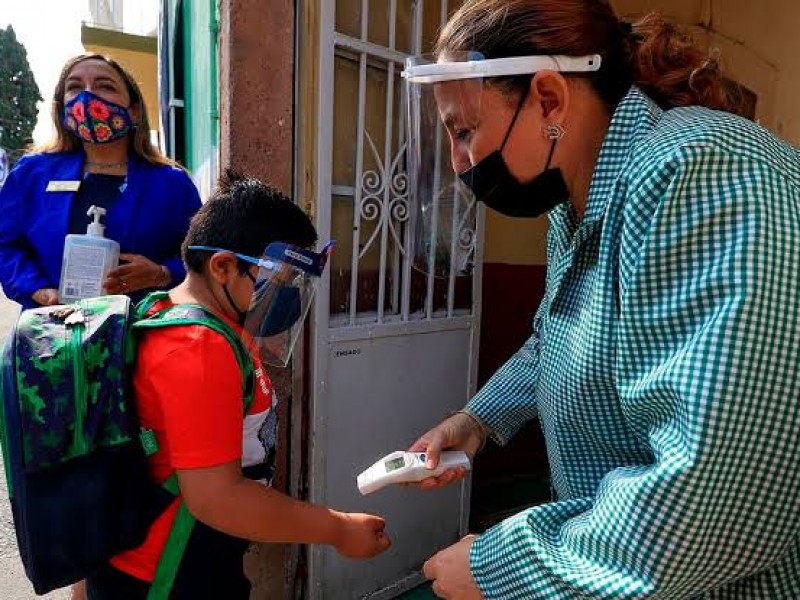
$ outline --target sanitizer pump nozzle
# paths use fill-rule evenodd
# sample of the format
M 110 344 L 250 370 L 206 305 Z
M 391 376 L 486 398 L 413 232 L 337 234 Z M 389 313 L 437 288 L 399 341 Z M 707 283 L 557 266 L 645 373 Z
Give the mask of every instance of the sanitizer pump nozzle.
M 98 237 L 104 237 L 105 226 L 101 223 L 100 218 L 106 216 L 106 210 L 105 208 L 92 205 L 87 212 L 87 216 L 94 218 L 89 224 L 87 228 L 87 235 Z
M 86 234 L 70 234 L 66 236 L 62 261 L 61 277 L 59 285 L 59 297 L 62 303 L 70 303 L 81 299 L 99 296 L 105 293 L 103 285 L 107 273 L 119 264 L 120 243 L 104 236 L 105 225 L 99 220 L 106 215 L 106 208 L 92 205 L 86 215 L 92 218 L 88 225 Z

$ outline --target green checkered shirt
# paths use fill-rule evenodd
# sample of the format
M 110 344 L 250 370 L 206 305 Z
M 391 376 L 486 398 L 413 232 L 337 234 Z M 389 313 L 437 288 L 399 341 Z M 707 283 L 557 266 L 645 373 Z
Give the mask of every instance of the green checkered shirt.
M 726 114 L 693 107 L 664 112 L 634 87 L 616 110 L 592 181 L 585 218 L 579 220 L 569 205 L 551 211 L 546 294 L 533 322 L 533 335 L 467 406 L 490 427 L 497 442 L 506 443 L 525 422 L 539 416 L 546 439 L 556 500 L 519 513 L 485 532 L 473 546 L 470 558 L 473 576 L 487 598 L 730 599 L 798 599 L 800 590 L 800 262 L 800 153 L 756 125 Z

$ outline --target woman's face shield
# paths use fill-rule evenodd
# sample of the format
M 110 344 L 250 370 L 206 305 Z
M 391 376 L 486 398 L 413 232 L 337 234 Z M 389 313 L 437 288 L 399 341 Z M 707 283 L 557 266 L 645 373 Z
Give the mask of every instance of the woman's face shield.
M 409 189 L 412 211 L 414 265 L 418 269 L 436 276 L 446 276 L 453 270 L 459 275 L 468 273 L 472 265 L 475 247 L 475 198 L 470 188 L 470 168 L 484 156 L 475 157 L 472 153 L 472 142 L 478 132 L 483 114 L 483 97 L 486 78 L 531 74 L 544 70 L 574 73 L 597 71 L 602 61 L 599 55 L 580 57 L 550 56 L 531 56 L 485 59 L 478 52 L 460 52 L 436 58 L 430 55 L 408 58 L 404 72 L 408 117 L 408 165 Z
M 242 327 L 258 349 L 261 362 L 277 366 L 286 366 L 300 333 L 333 245 L 330 241 L 320 253 L 283 243 L 278 242 L 268 245 L 264 254 L 258 261 L 259 271 L 254 284 L 254 292 Z
M 411 135 L 408 145 L 408 167 L 412 213 L 411 218 L 413 229 L 412 252 L 414 268 L 441 277 L 468 275 L 474 263 L 476 208 L 475 198 L 469 187 L 457 175 L 469 168 L 469 133 L 476 128 L 480 117 L 483 83 L 481 79 L 437 80 L 423 78 L 419 81 L 407 77 L 408 119 Z M 417 67 L 432 65 L 429 57 L 408 58 L 405 74 Z

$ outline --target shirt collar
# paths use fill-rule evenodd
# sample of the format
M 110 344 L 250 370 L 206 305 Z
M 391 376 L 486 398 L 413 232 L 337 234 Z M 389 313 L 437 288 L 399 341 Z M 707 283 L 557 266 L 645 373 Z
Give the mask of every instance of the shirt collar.
M 629 159 L 633 149 L 639 140 L 651 131 L 664 111 L 635 85 L 622 100 L 615 110 L 605 139 L 602 145 L 590 188 L 587 204 L 586 218 L 592 220 L 601 217 L 607 206 L 613 187 Z
M 608 131 L 602 145 L 590 186 L 583 222 L 588 225 L 597 222 L 602 219 L 612 194 L 613 189 L 621 174 L 637 142 L 651 130 L 664 112 L 642 91 L 634 85 L 618 105 L 612 117 Z M 557 224 L 568 227 L 575 218 L 572 205 L 560 205 L 550 214 Z

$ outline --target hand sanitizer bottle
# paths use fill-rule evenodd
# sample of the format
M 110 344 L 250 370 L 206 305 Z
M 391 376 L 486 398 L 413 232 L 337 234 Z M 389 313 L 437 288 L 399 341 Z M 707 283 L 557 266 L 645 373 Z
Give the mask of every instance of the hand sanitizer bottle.
M 93 219 L 89 224 L 85 235 L 71 234 L 66 236 L 62 264 L 59 292 L 60 301 L 65 304 L 81 299 L 104 295 L 103 282 L 108 271 L 118 265 L 120 248 L 118 242 L 104 237 L 104 226 L 99 220 L 107 213 L 103 207 L 91 206 L 86 214 Z

